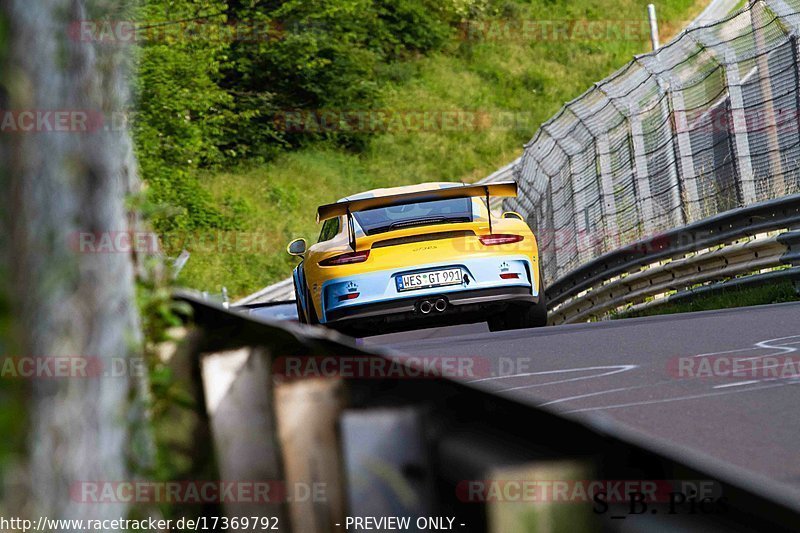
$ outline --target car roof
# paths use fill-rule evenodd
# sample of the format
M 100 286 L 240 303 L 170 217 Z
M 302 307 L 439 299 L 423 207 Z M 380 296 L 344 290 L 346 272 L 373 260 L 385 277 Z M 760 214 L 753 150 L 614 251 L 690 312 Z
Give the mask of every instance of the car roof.
M 414 185 L 386 188 L 380 188 L 367 191 L 339 199 L 338 202 L 350 201 L 367 198 L 390 196 L 405 193 L 456 187 L 460 187 L 464 185 L 463 183 L 445 182 L 429 182 Z

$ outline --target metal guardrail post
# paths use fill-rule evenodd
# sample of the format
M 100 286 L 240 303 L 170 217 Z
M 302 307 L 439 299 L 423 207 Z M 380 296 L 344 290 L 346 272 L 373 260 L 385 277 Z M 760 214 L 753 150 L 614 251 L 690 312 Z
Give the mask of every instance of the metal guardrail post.
M 661 47 L 660 42 L 658 25 L 656 12 L 656 8 L 654 4 L 648 4 L 647 8 L 650 28 L 652 50 L 657 51 Z

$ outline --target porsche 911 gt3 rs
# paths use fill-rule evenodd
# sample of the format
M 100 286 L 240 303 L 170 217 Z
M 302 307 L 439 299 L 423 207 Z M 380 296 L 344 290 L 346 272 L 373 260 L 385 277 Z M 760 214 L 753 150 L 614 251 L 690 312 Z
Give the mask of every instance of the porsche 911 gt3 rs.
M 517 184 L 510 182 L 479 185 L 432 183 L 364 192 L 318 208 L 317 221 L 323 223 L 318 242 L 309 247 L 304 239 L 295 239 L 287 247 L 288 253 L 303 259 L 292 273 L 300 322 L 325 325 L 351 334 L 366 335 L 412 328 L 487 321 L 491 330 L 514 329 L 546 325 L 546 305 L 536 237 L 520 215 L 508 211 L 498 218 L 490 214 L 489 197 L 517 196 Z

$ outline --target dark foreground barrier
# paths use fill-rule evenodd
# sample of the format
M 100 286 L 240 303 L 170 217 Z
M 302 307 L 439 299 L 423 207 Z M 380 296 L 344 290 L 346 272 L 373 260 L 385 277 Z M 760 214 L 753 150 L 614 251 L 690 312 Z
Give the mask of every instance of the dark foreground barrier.
M 262 320 L 186 295 L 179 296 L 193 307 L 193 361 L 202 391 L 219 479 L 247 489 L 237 497 L 220 500 L 221 510 L 230 518 L 248 516 L 275 520 L 276 530 L 298 532 L 455 530 L 468 532 L 701 530 L 706 531 L 787 531 L 800 521 L 800 502 L 775 482 L 756 478 L 712 458 L 660 442 L 597 415 L 566 415 L 459 383 L 455 378 L 463 368 L 464 361 L 402 358 L 399 354 L 370 352 L 356 341 L 322 329 Z

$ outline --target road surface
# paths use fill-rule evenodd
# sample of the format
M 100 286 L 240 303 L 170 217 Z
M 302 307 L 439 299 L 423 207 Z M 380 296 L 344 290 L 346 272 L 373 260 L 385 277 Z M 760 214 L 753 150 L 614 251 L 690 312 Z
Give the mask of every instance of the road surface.
M 483 324 L 393 334 L 362 340 L 410 354 L 434 356 L 465 356 L 488 360 L 490 370 L 462 377 L 476 386 L 511 395 L 526 402 L 574 413 L 587 413 L 607 417 L 675 450 L 711 457 L 755 477 L 775 482 L 800 497 L 800 417 L 797 412 L 800 398 L 800 377 L 797 369 L 800 356 L 800 302 L 746 308 L 550 327 L 541 329 L 490 333 Z M 732 369 L 734 358 L 742 365 L 738 376 L 721 376 Z

